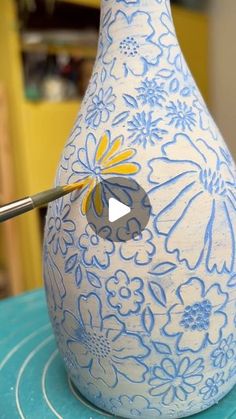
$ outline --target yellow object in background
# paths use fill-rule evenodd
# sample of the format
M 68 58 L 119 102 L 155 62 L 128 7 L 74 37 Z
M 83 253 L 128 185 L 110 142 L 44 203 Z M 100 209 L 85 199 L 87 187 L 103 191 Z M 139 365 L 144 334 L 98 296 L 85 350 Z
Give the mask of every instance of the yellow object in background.
M 80 104 L 79 100 L 56 103 L 42 102 L 36 103 L 28 102 L 24 95 L 23 72 L 21 57 L 21 45 L 15 0 L 0 0 L 0 80 L 6 85 L 9 113 L 10 137 L 14 154 L 15 195 L 12 199 L 22 196 L 26 196 L 51 187 L 53 183 L 59 158 L 65 142 L 74 123 Z M 173 7 L 173 14 L 179 40 L 188 63 L 206 100 L 208 99 L 208 25 L 207 16 L 202 13 L 189 11 L 179 7 Z M 41 253 L 42 244 L 39 213 L 36 211 L 22 216 L 17 219 L 19 234 L 22 270 L 22 277 L 19 277 L 19 285 L 18 290 L 25 290 L 42 286 Z M 71 3 L 85 6 L 99 7 L 99 0 L 64 0 L 65 3 Z

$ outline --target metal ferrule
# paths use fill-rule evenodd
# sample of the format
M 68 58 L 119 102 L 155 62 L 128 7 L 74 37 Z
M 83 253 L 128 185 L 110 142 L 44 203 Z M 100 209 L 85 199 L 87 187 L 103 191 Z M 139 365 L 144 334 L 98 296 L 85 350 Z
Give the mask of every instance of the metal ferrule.
M 2 222 L 31 210 L 34 208 L 34 204 L 31 198 L 27 197 L 10 203 L 0 207 L 0 222 Z

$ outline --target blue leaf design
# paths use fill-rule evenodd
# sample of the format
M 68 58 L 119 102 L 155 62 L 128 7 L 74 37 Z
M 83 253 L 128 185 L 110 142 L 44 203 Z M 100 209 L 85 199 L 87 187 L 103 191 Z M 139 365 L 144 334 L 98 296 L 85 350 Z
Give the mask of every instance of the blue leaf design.
M 165 293 L 161 285 L 156 283 L 152 281 L 148 284 L 152 296 L 156 302 L 158 302 L 161 306 L 166 307 L 166 304 L 167 302 Z
M 143 325 L 146 331 L 146 332 L 151 333 L 153 329 L 154 325 L 154 316 L 150 307 L 147 307 L 143 312 L 141 318 Z
M 185 87 L 185 88 L 180 91 L 182 92 L 180 92 L 182 96 L 186 97 L 191 95 L 191 89 L 187 87 Z
M 105 14 L 102 25 L 104 28 L 108 23 L 112 14 L 112 12 L 110 8 L 107 13 Z
M 161 70 L 156 74 L 159 76 L 165 78 L 170 78 L 174 73 L 175 72 L 167 69 L 163 69 Z
M 112 123 L 112 126 L 115 126 L 120 124 L 126 120 L 130 113 L 129 111 L 124 111 L 126 112 L 123 112 L 117 115 L 114 119 Z
M 107 72 L 105 68 L 103 68 L 101 74 L 101 81 L 103 84 L 105 80 L 107 75 Z
M 170 84 L 169 88 L 170 92 L 175 93 L 178 91 L 179 87 L 179 82 L 175 77 L 170 83 Z
M 153 342 L 153 346 L 154 345 L 156 351 L 161 354 L 167 355 L 171 355 L 172 353 L 170 347 L 166 344 L 159 342 Z
M 70 273 L 74 268 L 76 264 L 78 256 L 79 255 L 75 254 L 73 255 L 67 259 L 66 263 L 65 264 L 65 271 L 66 273 Z
M 82 279 L 82 271 L 80 266 L 79 263 L 76 269 L 75 276 L 76 285 L 79 287 L 81 283 Z
M 159 276 L 165 275 L 169 273 L 175 269 L 177 268 L 176 264 L 168 262 L 164 262 L 159 264 L 158 264 L 153 268 L 152 272 L 150 272 L 152 275 Z
M 138 104 L 136 100 L 133 96 L 126 94 L 124 94 L 123 97 L 125 101 L 125 102 L 128 106 L 132 108 L 136 108 L 136 109 L 138 108 Z
M 101 288 L 102 286 L 101 282 L 98 276 L 95 274 L 91 272 L 87 272 L 87 278 L 89 282 L 93 287 L 97 288 Z
M 236 274 L 234 275 L 228 280 L 227 285 L 227 286 L 232 287 L 236 287 Z

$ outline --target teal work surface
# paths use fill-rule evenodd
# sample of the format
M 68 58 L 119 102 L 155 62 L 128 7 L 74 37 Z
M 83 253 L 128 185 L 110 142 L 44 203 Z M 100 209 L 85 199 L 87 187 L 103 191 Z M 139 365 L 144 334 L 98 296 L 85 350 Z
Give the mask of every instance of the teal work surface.
M 39 290 L 0 302 L 0 419 L 7 419 L 23 418 L 28 419 L 49 419 L 53 418 L 74 419 L 98 419 L 110 417 L 104 413 L 100 413 L 86 405 L 86 401 L 81 400 L 71 385 L 64 369 L 62 361 L 57 350 L 47 312 L 44 291 Z M 200 414 L 190 417 L 194 419 L 236 419 L 236 388 L 217 405 Z

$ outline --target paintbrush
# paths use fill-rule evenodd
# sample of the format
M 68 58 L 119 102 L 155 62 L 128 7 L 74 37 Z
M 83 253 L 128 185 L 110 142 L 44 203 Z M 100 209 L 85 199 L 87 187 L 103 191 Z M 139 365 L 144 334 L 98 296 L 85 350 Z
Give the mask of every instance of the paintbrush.
M 38 208 L 47 204 L 50 202 L 55 200 L 77 189 L 83 189 L 83 182 L 78 182 L 80 183 L 75 183 L 67 185 L 62 186 L 58 186 L 52 189 L 41 192 L 36 194 L 32 196 L 27 197 L 14 201 L 0 207 L 0 222 L 2 222 L 19 215 L 32 210 L 33 209 Z

